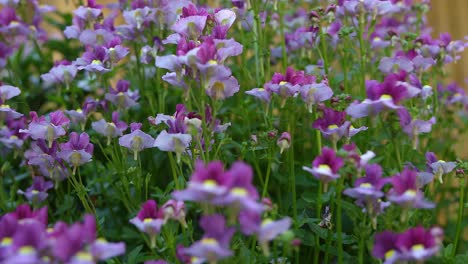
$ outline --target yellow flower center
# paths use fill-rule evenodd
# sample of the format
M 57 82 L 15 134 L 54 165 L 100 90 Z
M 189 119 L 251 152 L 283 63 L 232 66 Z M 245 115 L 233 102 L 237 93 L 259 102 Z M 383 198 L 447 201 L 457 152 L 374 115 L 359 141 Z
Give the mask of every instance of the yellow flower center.
M 209 245 L 217 245 L 218 243 L 218 241 L 216 239 L 212 238 L 203 238 L 201 241 L 202 244 Z
M 322 170 L 331 171 L 331 169 L 329 165 L 325 164 L 320 164 L 318 168 L 318 169 Z
M 11 245 L 13 240 L 12 239 L 11 237 L 5 237 L 1 240 L 0 245 L 1 246 L 7 246 Z
M 282 81 L 278 84 L 283 85 L 284 85 L 288 83 L 289 82 L 283 81 Z
M 91 64 L 96 65 L 100 65 L 103 63 L 99 60 L 93 60 Z
M 334 124 L 330 125 L 328 127 L 329 130 L 336 129 L 338 128 L 338 125 Z
M 425 249 L 424 245 L 422 244 L 416 244 L 415 246 L 414 244 L 411 248 L 412 251 L 420 251 Z
M 359 185 L 361 186 L 359 187 L 368 188 L 372 188 L 373 187 L 371 183 L 363 183 Z
M 411 197 L 415 197 L 416 195 L 416 191 L 414 190 L 408 190 L 406 191 L 405 191 L 404 195 L 411 196 Z
M 394 250 L 389 250 L 391 251 L 387 251 L 385 254 L 385 259 L 388 259 L 393 257 L 396 253 L 396 251 Z
M 273 222 L 271 219 L 267 218 L 268 219 L 264 219 L 261 224 L 261 226 L 264 226 L 269 224 Z
M 19 249 L 19 253 L 24 255 L 28 255 L 34 253 L 35 251 L 34 247 L 30 246 L 24 246 L 20 248 Z
M 216 60 L 209 60 L 208 63 L 210 65 L 217 65 L 218 64 Z
M 3 104 L 1 106 L 0 104 L 0 108 L 5 108 L 9 109 L 11 107 L 9 105 Z
M 76 253 L 76 258 L 83 261 L 92 261 L 93 259 L 92 255 L 91 254 L 87 252 L 81 252 L 83 251 Z
M 146 218 L 142 221 L 145 223 L 149 223 L 153 221 L 153 219 L 151 218 Z
M 203 186 L 207 188 L 213 188 L 217 187 L 218 184 L 217 183 L 215 180 L 207 179 L 209 180 L 205 180 L 203 183 Z
M 244 188 L 236 187 L 231 190 L 231 193 L 236 196 L 243 197 L 247 196 L 248 193 L 246 189 Z
M 386 94 L 382 94 L 384 95 L 381 95 L 380 99 L 383 100 L 389 100 L 393 99 L 391 95 Z

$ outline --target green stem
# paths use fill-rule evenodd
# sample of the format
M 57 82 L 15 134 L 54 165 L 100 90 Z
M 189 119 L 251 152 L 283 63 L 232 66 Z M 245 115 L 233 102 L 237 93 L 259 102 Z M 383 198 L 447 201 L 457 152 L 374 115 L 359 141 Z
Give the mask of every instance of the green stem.
M 265 184 L 263 188 L 262 194 L 262 198 L 265 197 L 267 192 L 270 175 L 271 169 L 271 151 L 270 149 L 272 148 L 268 148 L 268 158 L 267 156 L 268 161 L 267 170 L 265 180 Z
M 316 213 L 316 217 L 320 219 L 321 218 L 322 202 L 323 188 L 323 184 L 320 180 L 319 182 L 317 196 L 317 202 Z M 319 262 L 320 247 L 319 246 L 320 242 L 320 238 L 316 233 L 315 240 L 314 259 L 314 264 L 318 264 Z
M 179 190 L 179 183 L 177 173 L 177 166 L 173 156 L 173 154 L 172 152 L 168 152 L 168 154 L 170 162 L 173 178 L 174 184 L 176 189 Z
M 341 264 L 343 263 L 343 255 L 342 234 L 342 218 L 341 203 L 343 184 L 344 179 L 345 178 L 341 177 L 338 180 L 337 195 L 337 199 L 336 206 L 337 206 L 336 211 L 337 232 L 338 254 L 338 263 Z
M 358 246 L 358 262 L 359 264 L 363 264 L 364 262 L 364 252 L 365 238 L 364 234 L 361 233 L 360 236 L 360 238 Z M 364 226 L 366 225 L 367 215 L 368 214 L 364 214 L 364 222 L 363 220 Z
M 464 210 L 465 204 L 464 206 L 465 194 L 466 186 L 464 177 L 463 179 L 462 177 L 460 180 L 460 191 L 459 204 L 457 221 L 456 230 L 453 249 L 452 250 L 452 257 L 455 257 L 457 250 L 458 245 L 462 231 L 463 223 L 463 216 Z

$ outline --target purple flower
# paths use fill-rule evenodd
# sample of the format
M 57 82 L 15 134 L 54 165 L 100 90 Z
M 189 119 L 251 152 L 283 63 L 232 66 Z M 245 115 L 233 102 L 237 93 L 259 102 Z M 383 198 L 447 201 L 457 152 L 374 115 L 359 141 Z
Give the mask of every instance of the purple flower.
M 150 246 L 155 247 L 155 236 L 160 233 L 162 227 L 165 222 L 164 217 L 164 213 L 162 208 L 158 209 L 156 201 L 152 200 L 148 200 L 141 206 L 141 210 L 138 212 L 137 216 L 131 219 L 130 222 L 138 228 L 142 232 L 146 233 L 150 236 L 152 245 Z
M 326 184 L 340 177 L 338 173 L 339 169 L 343 166 L 344 162 L 341 158 L 336 156 L 336 154 L 334 150 L 327 147 L 323 147 L 321 155 L 314 159 L 313 164 L 312 162 L 313 167 L 307 167 L 303 166 L 303 170 L 310 172 L 317 179 L 321 181 Z
M 21 132 L 26 133 L 30 135 L 32 139 L 36 140 L 40 139 L 44 139 L 48 141 L 50 148 L 54 140 L 66 134 L 65 127 L 67 127 L 70 121 L 64 114 L 62 111 L 57 111 L 50 113 L 47 119 L 43 116 L 39 117 L 36 112 L 30 112 L 31 119 L 32 119 L 28 126 L 28 129 L 19 130 Z
M 436 122 L 435 116 L 427 121 L 417 119 L 413 120 L 410 115 L 406 108 L 402 108 L 398 110 L 398 114 L 400 119 L 400 124 L 406 134 L 412 138 L 414 148 L 417 149 L 419 139 L 418 135 L 424 133 L 428 133 L 431 131 L 432 127 Z
M 283 132 L 280 137 L 277 141 L 277 144 L 280 148 L 280 154 L 282 154 L 284 150 L 289 149 L 289 148 L 291 145 L 291 136 L 289 132 Z
M 79 37 L 80 42 L 85 45 L 88 46 L 101 46 L 105 45 L 109 42 L 114 38 L 114 35 L 110 32 L 104 29 L 91 30 L 87 29 L 87 30 L 82 31 Z
M 382 178 L 382 168 L 377 164 L 371 164 L 366 166 L 366 176 L 361 178 L 357 179 L 354 184 L 355 187 L 346 189 L 343 193 L 351 197 L 358 199 L 377 199 L 383 196 L 385 194 L 381 190 L 385 184 L 390 182 L 390 178 Z
M 417 226 L 419 227 L 412 228 L 399 235 L 398 239 L 396 243 L 397 248 L 401 251 L 401 259 L 408 261 L 419 261 L 427 259 L 432 256 L 433 256 L 439 251 L 440 247 L 440 242 L 438 241 L 444 232 L 439 228 L 432 228 L 428 230 L 421 226 Z
M 228 77 L 230 78 L 223 79 L 219 79 L 211 78 L 206 88 L 206 93 L 212 98 L 216 100 L 223 100 L 227 98 L 232 96 L 239 91 L 239 87 L 240 87 L 238 82 L 237 79 L 232 76 Z
M 396 245 L 398 238 L 398 234 L 390 231 L 385 231 L 375 235 L 375 241 L 374 246 L 372 251 L 372 255 L 377 258 L 384 259 L 386 264 L 390 264 L 396 262 L 400 258 L 400 254 Z
M 77 67 L 78 70 L 84 70 L 89 72 L 98 73 L 104 73 L 110 71 L 105 65 L 109 60 L 108 54 L 105 48 L 101 46 L 98 46 L 93 49 L 89 49 L 83 53 L 82 57 L 77 59 L 74 63 Z
M 309 112 L 312 112 L 313 105 L 318 104 L 316 103 L 322 102 L 331 98 L 333 94 L 332 90 L 328 85 L 323 82 L 321 83 L 317 83 L 301 86 L 299 90 L 302 99 L 307 105 Z
M 438 178 L 441 184 L 443 181 L 442 176 L 449 173 L 453 171 L 457 166 L 456 162 L 447 162 L 443 160 L 438 160 L 434 162 L 433 162 L 429 165 L 432 170 L 432 171 Z
M 192 136 L 190 134 L 178 133 L 168 133 L 164 129 L 157 137 L 154 143 L 154 147 L 158 148 L 162 151 L 172 152 L 176 152 L 177 157 L 177 161 L 180 162 L 180 155 L 186 151 L 192 140 Z
M 394 74 L 390 74 L 385 79 L 383 83 L 379 83 L 374 80 L 366 81 L 367 93 L 368 98 L 360 103 L 353 103 L 346 109 L 346 113 L 354 118 L 359 118 L 371 115 L 375 115 L 386 109 L 398 109 L 402 107 L 398 105 L 399 102 L 408 96 L 408 89 L 401 83 L 401 76 Z
M 58 157 L 64 160 L 68 163 L 73 167 L 73 174 L 78 166 L 80 166 L 91 161 L 92 156 L 94 148 L 93 144 L 90 143 L 88 134 L 84 132 L 80 134 L 74 132 L 70 133 L 70 139 L 68 142 L 60 144 L 61 151 L 57 153 Z
M 258 192 L 252 183 L 253 172 L 251 167 L 242 161 L 238 161 L 233 164 L 229 171 L 227 171 L 225 177 L 229 177 L 231 179 L 227 187 L 228 189 L 225 195 L 217 197 L 213 199 L 213 203 L 219 205 L 227 205 L 232 207 L 238 210 L 241 209 L 245 209 L 260 212 L 263 210 L 263 206 L 259 203 L 257 201 L 259 198 Z
M 212 202 L 212 200 L 218 197 L 223 197 L 229 189 L 232 179 L 230 175 L 224 172 L 223 164 L 219 161 L 214 161 L 205 166 L 202 161 L 197 161 L 194 171 L 189 181 L 186 189 L 173 192 L 172 195 L 176 200 L 195 201 L 202 202 Z
M 173 200 L 172 199 L 168 201 L 162 206 L 162 208 L 164 216 L 164 220 L 166 223 L 168 219 L 172 219 L 180 222 L 183 227 L 187 229 L 187 225 L 185 219 L 186 213 L 185 204 L 183 201 L 179 201 Z
M 33 184 L 25 192 L 21 190 L 18 190 L 18 194 L 21 194 L 25 196 L 34 206 L 38 205 L 47 198 L 48 194 L 47 191 L 53 187 L 53 183 L 49 181 L 45 181 L 43 177 L 39 176 L 37 176 L 33 178 Z
M 205 27 L 207 20 L 207 16 L 193 15 L 195 16 L 191 16 L 179 19 L 171 28 L 172 30 L 181 35 L 190 39 L 198 39 L 202 34 L 202 32 Z
M 349 138 L 363 130 L 367 130 L 367 127 L 364 126 L 357 129 L 352 126 L 350 122 L 345 120 L 346 112 L 337 111 L 331 108 L 323 108 L 323 117 L 318 119 L 313 123 L 313 127 L 320 130 L 325 137 L 330 139 L 335 142 L 344 136 L 347 138 Z
M 19 95 L 21 92 L 22 91 L 18 88 L 13 86 L 7 85 L 1 85 L 0 83 L 0 104 L 2 104 L 8 100 Z
M 225 220 L 222 215 L 216 214 L 217 215 L 203 216 L 200 221 L 200 225 L 204 232 L 203 238 L 184 250 L 185 253 L 196 257 L 205 259 L 209 262 L 216 262 L 221 259 L 231 256 L 233 254 L 229 247 L 230 241 L 236 229 L 232 228 L 227 228 L 225 225 Z
M 400 205 L 405 208 L 433 208 L 434 204 L 424 200 L 424 196 L 422 192 L 418 189 L 417 182 L 417 172 L 407 168 L 406 168 L 399 174 L 397 174 L 392 177 L 391 180 L 393 187 L 387 195 L 388 199 L 392 202 Z
M 155 140 L 149 135 L 140 130 L 141 126 L 141 123 L 131 123 L 130 125 L 131 129 L 131 133 L 123 136 L 119 138 L 119 143 L 120 145 L 129 149 L 134 152 L 134 160 L 137 160 L 139 152 L 146 148 L 153 148 Z
M 119 80 L 117 84 L 115 90 L 114 88 L 110 88 L 108 93 L 105 94 L 105 99 L 110 102 L 117 106 L 118 108 L 125 109 L 133 106 L 137 104 L 137 101 L 139 97 L 138 91 L 133 92 L 129 90 L 130 82 L 125 80 Z
M 90 253 L 91 254 L 94 261 L 101 261 L 115 257 L 121 255 L 125 253 L 125 244 L 124 242 L 114 243 L 109 242 L 103 238 L 98 238 L 91 244 L 89 249 Z
M 92 128 L 97 132 L 102 135 L 107 137 L 107 145 L 111 144 L 110 143 L 111 138 L 122 136 L 122 134 L 128 127 L 126 123 L 124 122 L 119 120 L 119 113 L 115 111 L 112 114 L 112 122 L 106 122 L 103 118 L 98 121 L 92 123 Z
M 391 57 L 386 57 L 382 58 L 379 65 L 379 69 L 382 73 L 387 74 L 394 72 L 398 72 L 402 70 L 406 72 L 412 72 L 414 68 L 412 61 L 404 56 L 395 56 L 397 57 L 389 58 Z
M 245 93 L 253 96 L 258 98 L 263 101 L 268 102 L 270 101 L 271 97 L 271 91 L 268 90 L 264 88 L 255 88 L 253 89 L 245 92 Z
M 64 179 L 68 176 L 68 172 L 67 168 L 63 165 L 63 160 L 57 157 L 58 143 L 54 140 L 49 148 L 44 139 L 39 139 L 32 143 L 30 149 L 26 151 L 24 155 L 27 161 L 27 165 L 33 165 L 38 166 L 41 174 L 55 180 L 56 181 Z
M 63 61 L 56 65 L 47 73 L 41 75 L 42 80 L 48 83 L 63 84 L 65 84 L 68 90 L 69 86 L 76 76 L 78 70 L 76 66 L 72 64 L 67 61 Z
M 386 264 L 394 263 L 397 261 L 423 261 L 435 255 L 440 249 L 443 232 L 440 228 L 435 227 L 427 230 L 420 226 L 418 226 L 407 230 L 400 234 L 387 231 L 380 233 L 375 236 L 375 244 L 372 253 L 374 257 L 384 259 Z
M 291 223 L 291 219 L 287 217 L 277 221 L 274 221 L 268 218 L 262 221 L 261 214 L 258 212 L 246 210 L 242 210 L 239 215 L 239 221 L 241 228 L 242 233 L 248 235 L 255 234 L 262 249 L 264 254 L 267 256 L 269 255 L 269 251 L 268 242 L 275 239 L 279 235 L 285 232 L 290 229 Z

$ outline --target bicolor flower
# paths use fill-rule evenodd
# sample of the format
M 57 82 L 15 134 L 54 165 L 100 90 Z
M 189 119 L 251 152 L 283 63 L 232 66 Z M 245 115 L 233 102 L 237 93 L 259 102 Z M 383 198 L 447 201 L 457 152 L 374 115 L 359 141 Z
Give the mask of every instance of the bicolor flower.
M 119 118 L 119 114 L 116 110 L 112 114 L 112 121 L 110 122 L 106 122 L 105 119 L 101 119 L 98 121 L 92 123 L 92 128 L 97 132 L 102 135 L 107 137 L 107 145 L 111 144 L 110 143 L 111 138 L 116 138 L 114 137 L 122 136 L 122 134 L 128 127 L 128 126 L 124 121 L 120 121 Z
M 289 132 L 283 132 L 280 137 L 277 141 L 277 146 L 280 147 L 280 154 L 282 154 L 284 150 L 289 149 L 289 148 L 291 145 L 291 134 L 290 136 Z
M 62 111 L 56 111 L 49 114 L 47 118 L 43 116 L 39 117 L 36 112 L 30 112 L 31 121 L 29 124 L 27 129 L 20 130 L 20 132 L 29 134 L 31 138 L 35 140 L 42 139 L 47 140 L 50 148 L 54 140 L 66 134 L 65 128 L 67 127 L 70 121 L 64 114 Z
M 350 121 L 346 121 L 346 112 L 337 111 L 331 108 L 323 108 L 323 116 L 315 121 L 313 124 L 313 128 L 315 128 L 321 131 L 325 138 L 329 139 L 336 143 L 340 138 L 344 137 L 349 138 L 362 131 L 368 128 L 364 126 L 356 129 L 352 126 Z
M 73 175 L 78 167 L 82 165 L 91 161 L 92 156 L 94 148 L 93 144 L 90 143 L 88 134 L 84 132 L 80 134 L 74 132 L 70 133 L 70 139 L 68 142 L 60 144 L 61 151 L 57 153 L 58 157 L 64 160 L 73 167 Z
M 223 164 L 219 161 L 214 161 L 205 166 L 202 161 L 197 161 L 194 172 L 190 178 L 187 188 L 183 190 L 173 192 L 172 195 L 176 200 L 195 201 L 202 202 L 212 202 L 216 198 L 223 197 L 229 189 L 232 178 L 227 175 L 224 171 Z
M 164 221 L 167 222 L 167 220 L 172 219 L 178 221 L 185 228 L 187 228 L 187 224 L 185 220 L 186 213 L 185 204 L 183 201 L 179 201 L 173 200 L 172 199 L 168 201 L 162 206 L 162 208 L 164 216 Z
M 417 172 L 407 168 L 406 168 L 400 173 L 395 175 L 391 178 L 391 182 L 394 187 L 387 193 L 388 200 L 401 206 L 405 208 L 433 208 L 434 204 L 425 200 L 424 199 L 424 195 L 421 190 L 418 189 L 417 180 Z
M 115 88 L 110 88 L 108 93 L 105 94 L 105 99 L 110 102 L 117 106 L 118 108 L 122 109 L 126 109 L 133 106 L 137 104 L 137 100 L 139 99 L 139 95 L 138 91 L 131 91 L 129 90 L 130 82 L 126 80 L 119 80 Z
M 431 131 L 432 127 L 436 122 L 435 116 L 427 121 L 417 119 L 413 119 L 405 107 L 400 109 L 398 109 L 398 113 L 400 120 L 400 124 L 404 131 L 413 141 L 413 148 L 417 149 L 419 142 L 419 134 L 428 133 Z
M 119 138 L 119 144 L 124 147 L 128 148 L 129 150 L 133 151 L 134 155 L 134 160 L 138 160 L 138 153 L 142 151 L 143 149 L 148 148 L 152 148 L 154 145 L 154 138 L 140 130 L 142 123 L 131 123 L 130 125 L 131 129 L 131 133 L 123 136 Z
M 236 229 L 226 227 L 225 222 L 225 218 L 219 214 L 215 215 L 203 216 L 200 221 L 200 227 L 204 230 L 204 234 L 201 240 L 197 241 L 189 247 L 184 250 L 185 253 L 198 258 L 206 259 L 208 262 L 215 263 L 219 260 L 223 259 L 232 255 L 234 253 L 229 248 L 230 241 Z
M 260 213 L 254 211 L 244 210 L 239 213 L 239 220 L 241 232 L 247 235 L 255 234 L 261 247 L 263 251 L 264 255 L 269 256 L 269 247 L 268 243 L 273 240 L 279 235 L 289 230 L 291 223 L 291 219 L 287 217 L 277 221 L 274 221 L 268 218 L 263 220 Z
M 156 235 L 160 233 L 162 227 L 165 222 L 164 217 L 164 212 L 162 208 L 158 208 L 156 201 L 152 200 L 148 200 L 141 206 L 141 210 L 138 212 L 137 216 L 131 219 L 130 222 L 138 228 L 142 232 L 146 233 L 150 236 L 151 242 L 151 246 L 154 247 L 156 246 L 155 242 Z
M 18 190 L 18 194 L 21 194 L 25 196 L 32 204 L 36 206 L 38 205 L 46 199 L 48 195 L 47 191 L 53 187 L 53 183 L 49 181 L 45 181 L 43 177 L 39 176 L 37 176 L 33 178 L 33 185 L 26 189 L 26 191 Z
M 322 154 L 315 158 L 312 164 L 312 167 L 307 167 L 303 166 L 304 170 L 312 174 L 316 179 L 322 181 L 325 185 L 332 181 L 340 177 L 338 173 L 339 169 L 345 164 L 342 158 L 336 156 L 336 154 L 334 150 L 327 147 L 322 148 Z

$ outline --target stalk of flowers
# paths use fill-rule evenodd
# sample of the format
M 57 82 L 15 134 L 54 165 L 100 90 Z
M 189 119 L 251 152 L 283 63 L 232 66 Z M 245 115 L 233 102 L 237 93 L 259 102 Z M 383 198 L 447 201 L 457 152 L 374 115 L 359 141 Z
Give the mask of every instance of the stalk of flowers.
M 65 263 L 96 263 L 122 254 L 126 251 L 124 242 L 116 243 L 108 242 L 103 238 L 97 238 L 96 229 L 95 217 L 91 215 L 85 215 L 83 224 L 78 222 L 70 226 L 63 222 L 58 222 L 51 228 L 47 228 L 47 207 L 32 211 L 28 205 L 22 205 L 17 207 L 15 212 L 8 213 L 2 216 L 0 220 L 0 239 L 1 243 L 0 260 L 9 263 L 55 263 L 58 261 Z

